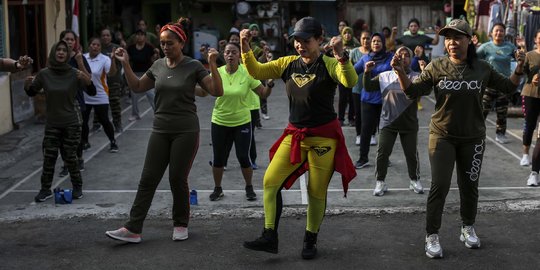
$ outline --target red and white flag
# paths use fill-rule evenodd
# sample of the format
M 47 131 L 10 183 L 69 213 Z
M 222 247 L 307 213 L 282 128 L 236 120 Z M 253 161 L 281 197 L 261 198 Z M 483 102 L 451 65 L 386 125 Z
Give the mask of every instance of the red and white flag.
M 79 0 L 73 0 L 72 5 L 72 21 L 71 30 L 73 30 L 76 35 L 76 39 L 77 39 L 74 50 L 75 49 L 79 48 L 78 47 L 80 33 L 79 32 L 79 19 L 78 21 L 79 13 Z

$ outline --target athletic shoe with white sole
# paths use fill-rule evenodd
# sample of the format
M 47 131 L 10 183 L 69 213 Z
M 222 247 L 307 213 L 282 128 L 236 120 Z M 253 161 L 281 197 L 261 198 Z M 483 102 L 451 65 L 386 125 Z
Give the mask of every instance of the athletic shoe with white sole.
M 480 247 L 480 240 L 476 234 L 473 226 L 462 226 L 461 230 L 460 239 L 463 243 L 464 242 L 466 247 L 472 249 L 476 249 Z
M 509 140 L 506 136 L 505 134 L 496 134 L 496 136 L 495 141 L 501 144 L 505 144 L 509 142 Z
M 425 237 L 425 248 L 426 256 L 430 258 L 442 258 L 443 256 L 443 251 L 439 241 L 439 237 L 438 234 L 432 234 Z
M 372 146 L 377 145 L 377 137 L 374 135 L 372 135 L 370 141 L 370 145 Z
M 537 172 L 532 171 L 528 178 L 527 183 L 528 186 L 536 186 L 538 185 L 539 177 Z
M 106 231 L 105 234 L 112 239 L 126 242 L 131 243 L 140 243 L 142 240 L 141 235 L 139 234 L 134 233 L 130 232 L 127 228 L 123 227 L 121 228 L 116 230 L 110 231 Z
M 523 154 L 522 159 L 520 161 L 520 165 L 523 166 L 528 166 L 530 165 L 529 156 L 528 154 Z
M 173 232 L 172 240 L 176 241 L 180 241 L 187 240 L 188 238 L 188 228 L 186 227 L 174 227 Z
M 376 181 L 376 186 L 373 192 L 373 196 L 383 196 L 386 191 L 387 191 L 387 187 L 385 182 L 383 181 Z
M 409 190 L 413 191 L 418 194 L 423 194 L 424 192 L 423 186 L 421 184 L 419 180 L 412 180 L 410 181 Z

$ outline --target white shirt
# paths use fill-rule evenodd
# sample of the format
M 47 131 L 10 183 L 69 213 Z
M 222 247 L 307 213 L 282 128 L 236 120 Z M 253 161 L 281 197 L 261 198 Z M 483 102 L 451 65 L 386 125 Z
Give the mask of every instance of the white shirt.
M 91 79 L 96 88 L 96 96 L 89 96 L 85 91 L 84 94 L 85 104 L 96 105 L 109 104 L 109 97 L 108 95 L 109 91 L 107 83 L 107 74 L 110 70 L 111 64 L 111 59 L 107 56 L 101 53 L 91 59 L 89 53 L 85 53 L 84 56 L 87 60 L 92 71 L 91 75 Z

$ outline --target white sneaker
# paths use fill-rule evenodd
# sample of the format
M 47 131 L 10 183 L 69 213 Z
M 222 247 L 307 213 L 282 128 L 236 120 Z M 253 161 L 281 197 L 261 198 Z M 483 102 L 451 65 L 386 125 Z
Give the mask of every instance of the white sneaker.
M 521 161 L 520 160 L 520 165 L 523 166 L 528 166 L 530 165 L 529 156 L 528 154 L 523 154 Z
M 372 146 L 377 145 L 377 139 L 375 135 L 373 135 L 371 136 L 370 145 Z
M 466 248 L 475 249 L 480 247 L 480 240 L 477 236 L 475 232 L 475 230 L 473 226 L 462 226 L 461 231 L 460 240 L 465 243 Z
M 532 171 L 529 176 L 527 181 L 527 185 L 530 186 L 536 186 L 538 185 L 539 177 L 537 172 Z
M 385 182 L 383 181 L 376 181 L 376 186 L 373 192 L 373 196 L 383 196 L 386 191 L 387 191 L 387 187 Z
M 269 120 L 271 118 L 266 114 L 262 114 L 262 118 L 265 120 Z
M 421 184 L 419 180 L 412 180 L 410 181 L 409 190 L 413 191 L 418 194 L 423 194 L 424 192 L 423 186 Z
M 441 258 L 443 257 L 443 253 L 442 248 L 440 244 L 438 234 L 432 234 L 425 237 L 425 248 L 426 256 L 430 258 Z
M 188 228 L 186 227 L 174 227 L 173 232 L 172 240 L 177 241 L 182 241 L 188 239 Z
M 113 239 L 131 243 L 139 243 L 142 241 L 141 236 L 140 234 L 137 234 L 130 232 L 127 228 L 123 227 L 122 228 L 112 231 L 107 231 L 105 232 L 107 236 Z
M 355 144 L 358 145 L 360 145 L 360 136 L 356 136 Z
M 505 144 L 509 142 L 509 140 L 506 136 L 505 134 L 496 134 L 496 136 L 495 141 L 501 144 Z

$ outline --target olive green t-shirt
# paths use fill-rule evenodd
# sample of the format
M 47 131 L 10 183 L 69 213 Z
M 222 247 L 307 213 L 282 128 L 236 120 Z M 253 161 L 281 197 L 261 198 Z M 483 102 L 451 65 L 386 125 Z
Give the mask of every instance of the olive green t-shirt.
M 538 86 L 532 86 L 532 77 L 540 71 L 540 54 L 535 51 L 529 51 L 526 55 L 524 66 L 524 72 L 527 76 L 526 81 L 521 93 L 522 96 L 527 96 L 536 98 L 540 98 L 540 92 Z
M 428 95 L 434 90 L 436 102 L 430 125 L 430 131 L 445 137 L 451 138 L 462 139 L 485 138 L 485 123 L 483 112 L 482 98 L 486 87 L 508 93 L 515 91 L 516 87 L 508 78 L 497 72 L 487 62 L 477 59 L 473 60 L 472 67 L 453 64 L 448 57 L 441 57 L 428 64 L 420 76 L 404 91 L 409 98 L 415 99 L 423 95 Z
M 236 72 L 232 74 L 228 74 L 225 65 L 217 69 L 222 79 L 224 94 L 216 99 L 212 114 L 212 123 L 228 127 L 236 127 L 251 122 L 251 115 L 250 111 L 254 103 L 253 96 L 254 95 L 258 102 L 259 97 L 252 91 L 262 84 L 261 82 L 251 77 L 242 64 L 239 66 Z
M 77 69 L 73 68 L 66 72 L 59 73 L 48 68 L 45 68 L 38 72 L 32 83 L 27 91 L 28 95 L 33 96 L 43 88 L 46 98 L 46 105 L 47 125 L 55 127 L 65 127 L 82 124 L 82 119 L 79 104 L 76 98 L 77 93 L 81 87 L 85 87 L 84 83 L 77 78 Z
M 194 132 L 199 132 L 199 124 L 195 102 L 195 86 L 202 81 L 204 77 L 209 76 L 208 72 L 200 62 L 184 55 L 183 59 L 175 68 L 169 68 L 166 64 L 166 58 L 162 58 L 155 61 L 146 74 L 151 79 L 155 81 L 155 99 L 156 109 L 154 115 L 154 119 L 153 128 L 154 132 L 165 133 Z

